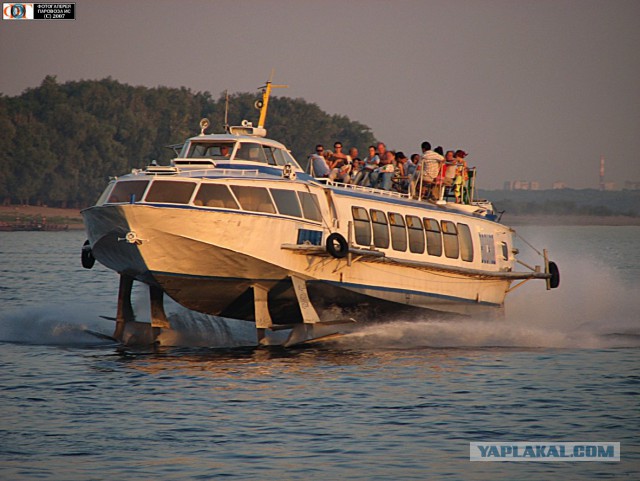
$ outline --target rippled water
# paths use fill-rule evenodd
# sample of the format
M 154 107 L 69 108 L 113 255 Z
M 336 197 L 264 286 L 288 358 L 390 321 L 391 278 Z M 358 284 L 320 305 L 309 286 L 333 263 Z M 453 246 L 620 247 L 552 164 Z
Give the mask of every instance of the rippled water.
M 547 246 L 563 272 L 560 290 L 546 292 L 541 284 L 531 283 L 515 290 L 508 301 L 506 321 L 485 322 L 473 319 L 454 323 L 390 319 L 386 324 L 367 327 L 327 345 L 293 349 L 253 347 L 253 331 L 248 323 L 208 320 L 201 322 L 172 305 L 182 346 L 149 352 L 126 349 L 84 333 L 85 328 L 111 333 L 114 324 L 98 316 L 114 316 L 118 277 L 100 265 L 89 271 L 79 267 L 83 233 L 0 233 L 0 443 L 0 479 L 96 480 L 129 477 L 136 479 L 401 479 L 638 479 L 640 475 L 640 402 L 640 229 L 636 227 L 531 227 L 520 230 L 535 246 Z M 470 441 L 527 441 L 531 440 L 621 442 L 621 462 L 479 463 L 469 461 Z M 133 291 L 138 310 L 145 312 L 145 291 Z

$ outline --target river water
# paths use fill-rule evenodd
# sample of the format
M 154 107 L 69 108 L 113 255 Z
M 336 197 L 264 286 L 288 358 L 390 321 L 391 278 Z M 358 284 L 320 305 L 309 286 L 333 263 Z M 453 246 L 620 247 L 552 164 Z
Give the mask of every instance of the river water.
M 429 479 L 640 479 L 640 227 L 522 227 L 518 231 L 537 248 L 547 247 L 563 273 L 559 289 L 547 292 L 541 282 L 531 282 L 515 290 L 508 299 L 506 320 L 442 322 L 389 319 L 388 323 L 365 328 L 329 344 L 303 348 L 256 348 L 250 324 L 212 319 L 201 321 L 172 305 L 180 346 L 152 352 L 124 348 L 86 333 L 84 329 L 112 333 L 114 323 L 99 316 L 114 316 L 118 284 L 117 275 L 98 264 L 90 271 L 79 266 L 83 232 L 0 232 L 0 443 L 0 480 L 106 480 L 127 478 L 157 480 L 216 479 L 418 480 Z M 621 462 L 469 462 L 469 443 L 489 441 L 620 442 Z M 134 302 L 139 313 L 146 311 L 144 290 L 134 290 Z

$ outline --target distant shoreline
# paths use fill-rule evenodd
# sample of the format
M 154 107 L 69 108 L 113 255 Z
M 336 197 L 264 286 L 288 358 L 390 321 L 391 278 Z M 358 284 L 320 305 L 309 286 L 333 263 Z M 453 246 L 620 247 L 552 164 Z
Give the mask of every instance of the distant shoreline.
M 47 223 L 59 225 L 68 225 L 68 230 L 83 230 L 84 226 L 79 209 L 70 209 L 54 208 L 42 206 L 32 206 L 11 205 L 7 206 L 0 206 L 0 223 L 14 223 L 18 220 L 22 222 L 33 220 L 40 222 L 44 217 Z
M 500 221 L 508 225 L 565 225 L 584 226 L 588 225 L 611 226 L 640 226 L 640 217 L 624 216 L 598 216 L 576 215 L 516 215 L 505 213 Z M 68 224 L 70 230 L 80 230 L 84 228 L 80 209 L 67 209 L 38 206 L 27 206 L 11 205 L 9 206 L 0 206 L 0 222 L 14 222 L 18 217 L 23 220 L 28 219 L 40 220 L 44 216 L 51 224 Z
M 640 217 L 624 216 L 599 216 L 577 215 L 514 215 L 504 214 L 501 221 L 507 225 L 511 225 L 515 226 L 522 225 L 561 225 L 584 226 L 590 225 L 607 226 L 640 226 Z

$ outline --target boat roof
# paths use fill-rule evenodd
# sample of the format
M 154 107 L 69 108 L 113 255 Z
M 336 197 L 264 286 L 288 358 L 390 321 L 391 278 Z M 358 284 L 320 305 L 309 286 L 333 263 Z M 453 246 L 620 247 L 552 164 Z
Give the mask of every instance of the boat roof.
M 277 141 L 265 137 L 254 135 L 240 135 L 228 133 L 222 133 L 220 134 L 207 134 L 195 136 L 186 140 L 190 143 L 195 142 L 248 142 L 259 143 L 288 150 L 285 145 Z

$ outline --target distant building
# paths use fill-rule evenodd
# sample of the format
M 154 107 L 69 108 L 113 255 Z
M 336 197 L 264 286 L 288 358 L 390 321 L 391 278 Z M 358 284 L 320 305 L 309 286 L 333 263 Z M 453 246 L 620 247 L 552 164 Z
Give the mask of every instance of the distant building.
M 616 186 L 614 182 L 603 182 L 605 183 L 601 184 L 602 188 L 602 190 L 607 191 L 611 191 L 616 190 Z
M 518 180 L 511 183 L 511 190 L 540 190 L 540 186 L 539 182 L 535 181 Z
M 567 183 L 562 181 L 557 181 L 552 184 L 552 189 L 556 190 L 563 189 L 567 189 L 568 187 Z
M 625 181 L 624 186 L 623 188 L 626 190 L 640 190 L 640 181 Z

